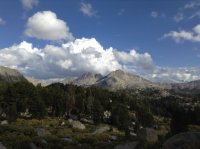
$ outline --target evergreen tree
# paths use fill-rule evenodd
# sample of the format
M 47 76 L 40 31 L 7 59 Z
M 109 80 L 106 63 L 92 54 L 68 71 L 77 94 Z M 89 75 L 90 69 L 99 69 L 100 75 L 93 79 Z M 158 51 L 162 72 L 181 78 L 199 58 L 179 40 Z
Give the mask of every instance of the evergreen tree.
M 154 124 L 154 120 L 153 115 L 150 110 L 147 106 L 141 103 L 141 104 L 137 106 L 136 111 L 136 116 L 138 124 L 144 127 L 152 127 Z
M 99 100 L 95 99 L 97 100 L 94 100 L 93 107 L 93 120 L 95 124 L 98 124 L 102 122 L 103 116 L 103 108 Z
M 89 96 L 87 99 L 86 104 L 86 113 L 90 115 L 92 115 L 92 111 L 94 102 L 94 97 L 93 96 Z
M 125 131 L 126 138 L 127 137 L 129 137 L 130 131 L 129 132 L 130 121 L 129 114 L 128 110 L 127 105 L 117 103 L 112 110 L 111 118 L 112 124 L 117 126 L 120 129 Z
M 33 97 L 29 102 L 29 111 L 32 115 L 33 118 L 38 118 L 40 119 L 45 117 L 47 113 L 46 111 L 46 107 L 44 101 L 42 100 L 37 92 L 36 91 Z
M 187 126 L 190 122 L 190 115 L 184 108 L 177 106 L 175 107 L 174 108 L 172 114 L 170 126 L 172 135 L 173 134 L 176 134 L 182 132 L 187 131 Z
M 196 106 L 194 109 L 194 118 L 195 116 L 194 122 L 195 124 L 200 125 L 200 106 Z
M 5 108 L 6 118 L 9 122 L 12 122 L 16 120 L 17 118 L 17 110 L 15 96 L 15 91 L 12 85 L 10 85 L 7 89 L 5 93 L 7 96 L 5 98 L 5 102 L 4 100 L 5 106 L 4 104 Z

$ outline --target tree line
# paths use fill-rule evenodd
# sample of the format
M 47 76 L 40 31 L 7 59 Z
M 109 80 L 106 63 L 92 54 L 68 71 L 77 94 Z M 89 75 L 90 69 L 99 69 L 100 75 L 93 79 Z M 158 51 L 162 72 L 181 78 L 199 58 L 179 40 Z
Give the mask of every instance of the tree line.
M 189 124 L 199 124 L 199 117 L 200 111 L 198 106 L 192 111 L 184 110 L 186 109 L 180 107 L 176 96 L 161 97 L 160 99 L 152 100 L 151 97 L 158 96 L 158 92 L 150 90 L 142 91 L 139 96 L 135 96 L 133 91 L 119 91 L 113 92 L 108 90 L 93 86 L 87 88 L 70 84 L 65 85 L 60 83 L 57 83 L 44 87 L 40 85 L 35 86 L 27 81 L 23 82 L 10 83 L 0 82 L 0 120 L 4 119 L 1 115 L 6 114 L 6 119 L 11 122 L 16 120 L 20 115 L 28 110 L 31 115 L 31 118 L 36 118 L 41 119 L 47 117 L 62 117 L 69 118 L 72 114 L 79 118 L 84 117 L 93 120 L 95 124 L 104 123 L 108 123 L 124 130 L 128 133 L 128 129 L 133 121 L 137 124 L 133 128 L 137 130 L 140 126 L 147 127 L 153 127 L 155 123 L 153 115 L 158 115 L 172 118 L 171 127 L 173 132 L 177 133 L 185 130 L 185 126 Z M 105 117 L 105 112 L 111 113 L 109 117 Z M 194 97 L 198 102 L 199 95 Z M 188 119 L 184 116 L 188 115 Z

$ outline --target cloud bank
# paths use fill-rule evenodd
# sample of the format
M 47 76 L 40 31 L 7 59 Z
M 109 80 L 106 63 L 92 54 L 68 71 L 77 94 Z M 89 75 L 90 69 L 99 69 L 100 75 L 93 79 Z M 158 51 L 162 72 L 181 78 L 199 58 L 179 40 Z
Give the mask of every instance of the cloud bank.
M 112 48 L 104 49 L 102 45 L 94 38 L 89 39 L 85 38 L 80 39 L 76 39 L 75 41 L 71 41 L 61 45 L 62 46 L 47 45 L 41 49 L 35 48 L 32 44 L 25 41 L 19 44 L 0 50 L 0 64 L 6 66 L 18 69 L 26 75 L 31 76 L 38 78 L 51 78 L 66 77 L 67 75 L 76 76 L 81 74 L 85 72 L 91 72 L 105 74 L 118 69 L 135 70 L 140 69 L 144 71 L 149 71 L 149 69 L 152 69 L 153 62 L 151 57 L 148 53 L 140 54 L 133 50 L 129 52 L 122 52 Z
M 111 47 L 106 49 L 94 38 L 89 39 L 87 38 L 83 38 L 68 42 L 59 46 L 51 45 L 47 45 L 43 48 L 40 49 L 35 47 L 30 43 L 24 41 L 19 44 L 16 44 L 8 48 L 0 49 L 0 65 L 6 66 L 17 69 L 27 76 L 33 77 L 39 79 L 62 78 L 69 76 L 78 76 L 86 72 L 100 73 L 105 75 L 110 72 L 115 70 L 120 69 L 138 74 L 144 77 L 154 81 L 167 82 L 172 82 L 189 81 L 197 79 L 200 79 L 200 68 L 181 68 L 177 69 L 165 68 L 159 67 L 155 65 L 150 54 L 146 53 L 139 53 L 133 49 L 128 52 L 120 51 L 115 49 Z

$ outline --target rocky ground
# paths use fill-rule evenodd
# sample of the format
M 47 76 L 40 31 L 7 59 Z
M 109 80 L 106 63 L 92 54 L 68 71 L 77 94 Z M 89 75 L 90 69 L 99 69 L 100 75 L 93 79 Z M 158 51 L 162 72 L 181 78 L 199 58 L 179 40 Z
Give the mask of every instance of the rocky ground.
M 40 120 L 34 119 L 17 119 L 17 122 L 9 123 L 5 120 L 1 122 L 0 127 L 0 149 L 103 149 L 101 148 L 108 149 L 155 149 L 159 148 L 170 149 L 176 149 L 176 145 L 188 147 L 185 149 L 195 149 L 200 147 L 200 134 L 198 131 L 194 132 L 188 132 L 179 134 L 172 137 L 167 140 L 163 140 L 163 136 L 165 136 L 168 131 L 164 125 L 157 126 L 159 127 L 155 129 L 151 128 L 142 128 L 136 133 L 138 134 L 132 133 L 128 139 L 123 132 L 114 127 L 107 124 L 94 125 L 92 122 L 86 119 L 77 120 L 58 118 L 48 118 Z M 198 129 L 194 126 L 190 126 L 191 130 Z
M 39 120 L 33 119 L 31 120 L 19 119 L 14 123 L 8 124 L 5 122 L 0 125 L 0 149 L 21 149 L 25 148 L 36 149 L 58 149 L 71 148 L 69 149 L 78 148 L 121 148 L 121 145 L 125 145 L 127 144 L 124 137 L 124 133 L 113 127 L 104 124 L 96 126 L 78 121 L 75 121 L 71 119 L 67 120 L 55 118 L 56 119 L 52 119 L 47 119 Z M 137 144 L 136 138 L 133 137 L 131 142 Z

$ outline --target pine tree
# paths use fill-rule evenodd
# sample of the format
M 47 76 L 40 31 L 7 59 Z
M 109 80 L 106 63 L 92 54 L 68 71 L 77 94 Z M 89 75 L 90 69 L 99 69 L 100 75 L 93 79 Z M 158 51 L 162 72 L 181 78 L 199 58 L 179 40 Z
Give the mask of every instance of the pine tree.
M 99 100 L 95 99 L 97 100 L 94 100 L 93 108 L 92 112 L 93 110 L 93 120 L 95 124 L 98 124 L 102 122 L 103 116 L 103 108 Z

